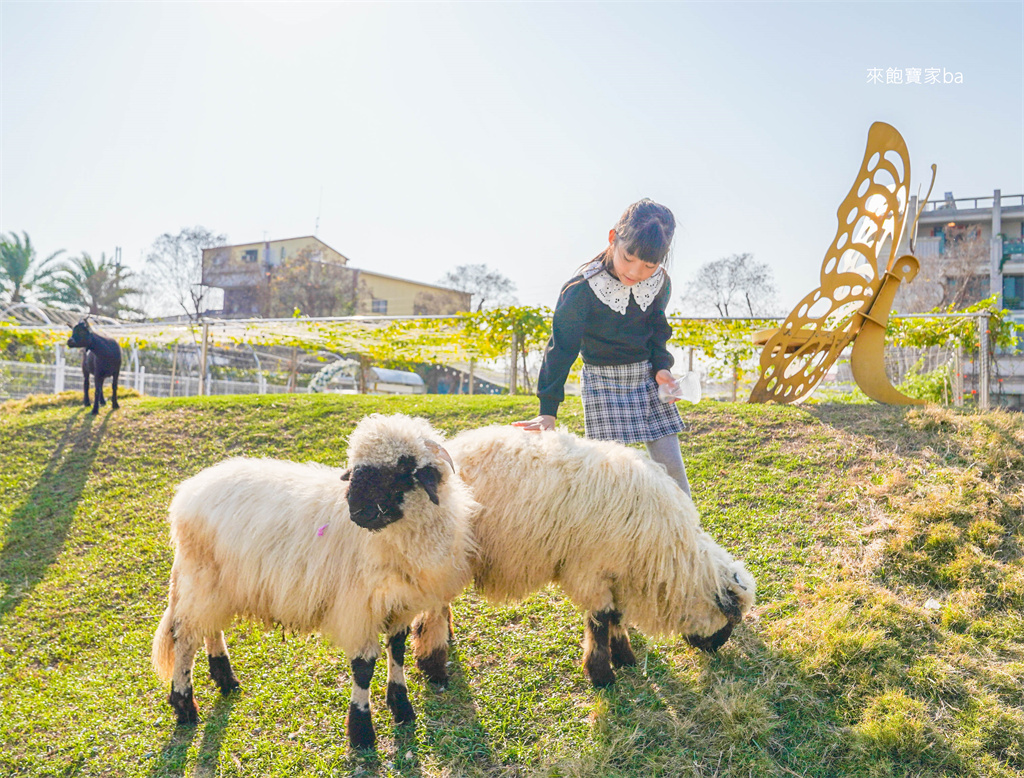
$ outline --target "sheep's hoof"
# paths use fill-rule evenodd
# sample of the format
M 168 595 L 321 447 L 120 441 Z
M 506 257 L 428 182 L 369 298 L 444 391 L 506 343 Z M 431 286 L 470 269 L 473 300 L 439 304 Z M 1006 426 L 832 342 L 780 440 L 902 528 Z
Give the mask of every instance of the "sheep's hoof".
M 441 687 L 446 687 L 449 681 L 449 675 L 447 669 L 447 660 L 448 654 L 446 646 L 435 650 L 426 656 L 416 658 L 416 664 L 419 670 L 425 675 L 429 682 Z
M 587 660 L 584 667 L 586 674 L 595 688 L 605 688 L 614 684 L 615 680 L 615 674 L 609 662 L 592 662 Z
M 208 655 L 208 659 L 211 678 L 219 688 L 223 696 L 226 695 L 240 688 L 240 683 L 233 673 L 231 666 L 229 657 L 227 655 L 215 656 Z
M 369 710 L 361 710 L 354 704 L 350 704 L 347 726 L 347 730 L 350 746 L 354 749 L 361 749 L 366 750 L 375 748 L 375 735 L 372 724 L 371 714 Z
M 637 664 L 637 659 L 627 638 L 612 638 L 610 643 L 611 657 L 611 661 L 615 667 L 634 666 Z
M 177 692 L 172 689 L 167 700 L 172 707 L 175 713 L 178 725 L 194 725 L 198 723 L 198 710 L 193 697 L 191 689 L 187 692 L 183 694 Z
M 386 700 L 387 706 L 391 711 L 395 725 L 399 725 L 413 722 L 415 719 L 415 713 L 408 697 L 407 688 L 403 685 L 392 682 L 387 686 Z
M 91 415 L 98 415 L 99 411 L 98 407 L 94 406 L 91 412 Z

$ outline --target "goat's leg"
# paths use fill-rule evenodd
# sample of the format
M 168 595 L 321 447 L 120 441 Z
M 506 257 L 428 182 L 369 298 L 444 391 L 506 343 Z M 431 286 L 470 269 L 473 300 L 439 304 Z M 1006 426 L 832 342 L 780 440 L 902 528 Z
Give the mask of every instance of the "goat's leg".
M 103 392 L 103 384 L 105 381 L 105 376 L 97 374 L 94 377 L 94 382 L 96 393 L 99 398 L 99 405 L 106 405 L 106 398 Z
M 408 627 L 404 627 L 389 637 L 387 645 L 388 668 L 386 701 L 396 724 L 402 724 L 411 722 L 415 720 L 415 713 L 409 699 L 404 670 L 404 660 L 406 645 L 406 639 L 409 633 Z
M 452 627 L 450 606 L 446 606 L 439 610 L 422 613 L 415 620 L 412 626 L 412 640 L 417 666 L 430 682 L 445 687 L 449 679 L 447 667 L 449 641 L 452 637 Z
M 193 695 L 192 672 L 195 655 L 198 649 L 198 639 L 190 632 L 176 626 L 171 628 L 174 645 L 174 667 L 171 688 L 168 701 L 174 710 L 178 724 L 195 724 L 198 720 L 198 712 Z
M 112 406 L 112 410 L 116 410 L 120 407 L 117 398 L 117 389 L 118 385 L 119 371 L 115 371 L 112 375 L 111 379 L 112 383 L 111 388 Z
M 583 667 L 586 673 L 595 687 L 606 687 L 615 682 L 615 674 L 611 667 L 610 640 L 610 625 L 614 615 L 619 616 L 615 611 L 607 610 L 588 614 L 585 631 Z
M 205 643 L 211 678 L 218 686 L 222 694 L 226 695 L 240 687 L 240 683 L 233 672 L 222 630 L 213 637 L 205 637 Z
M 373 646 L 351 660 L 353 683 L 347 725 L 350 747 L 360 749 L 372 749 L 375 745 L 375 735 L 373 727 L 370 706 L 370 686 L 377 657 L 379 653 L 379 646 Z
M 637 664 L 637 660 L 631 646 L 627 630 L 621 623 L 621 614 L 613 610 L 609 629 L 611 661 L 615 667 L 632 666 Z
M 83 388 L 83 405 L 87 407 L 91 404 L 89 396 L 89 374 L 88 370 L 83 370 L 84 387 Z

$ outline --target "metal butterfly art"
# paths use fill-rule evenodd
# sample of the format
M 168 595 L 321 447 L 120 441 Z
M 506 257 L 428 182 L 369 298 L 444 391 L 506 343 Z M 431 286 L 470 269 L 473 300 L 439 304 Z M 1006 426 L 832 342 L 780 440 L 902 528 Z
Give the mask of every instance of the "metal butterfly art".
M 900 283 L 912 280 L 918 274 L 919 262 L 911 253 L 896 257 L 906 223 L 910 175 L 910 158 L 904 139 L 894 127 L 878 121 L 871 126 L 862 165 L 851 190 L 838 209 L 838 232 L 821 265 L 820 286 L 801 300 L 778 329 L 760 331 L 754 337 L 755 344 L 764 345 L 760 359 L 760 377 L 750 396 L 750 402 L 800 403 L 811 394 L 846 347 L 853 343 L 850 360 L 853 376 L 860 388 L 872 399 L 887 404 L 919 404 L 923 401 L 905 396 L 894 387 L 885 374 L 883 354 L 885 333 L 893 300 Z

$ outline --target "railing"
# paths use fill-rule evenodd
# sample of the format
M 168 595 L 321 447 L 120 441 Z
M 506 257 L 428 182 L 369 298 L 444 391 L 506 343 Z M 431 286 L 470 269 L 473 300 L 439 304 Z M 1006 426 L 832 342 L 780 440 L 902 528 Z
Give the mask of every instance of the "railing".
M 925 213 L 943 210 L 956 211 L 962 209 L 971 209 L 990 208 L 994 207 L 994 195 L 984 197 L 958 198 L 950 200 L 933 200 L 928 202 L 923 209 Z M 1000 200 L 1001 208 L 1017 206 L 1024 206 L 1024 193 L 1015 195 L 1001 195 Z M 961 203 L 971 203 L 970 207 L 966 206 L 960 206 Z M 979 203 L 987 203 L 987 205 L 979 205 Z

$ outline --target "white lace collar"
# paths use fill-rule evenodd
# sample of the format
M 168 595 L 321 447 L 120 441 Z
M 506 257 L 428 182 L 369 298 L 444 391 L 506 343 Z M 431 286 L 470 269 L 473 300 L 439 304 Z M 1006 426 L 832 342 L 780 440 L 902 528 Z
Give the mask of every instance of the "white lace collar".
M 584 268 L 583 275 L 599 300 L 614 311 L 625 315 L 631 293 L 642 311 L 646 311 L 663 287 L 666 277 L 663 268 L 659 266 L 655 273 L 647 279 L 631 286 L 627 286 L 610 274 L 600 260 L 594 260 Z

